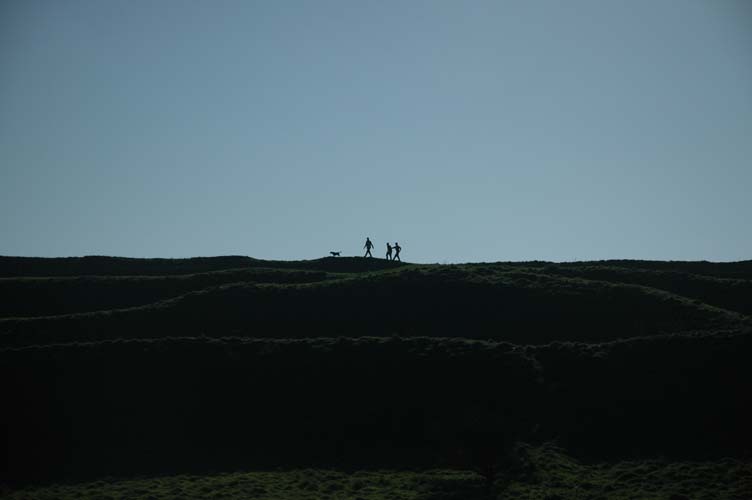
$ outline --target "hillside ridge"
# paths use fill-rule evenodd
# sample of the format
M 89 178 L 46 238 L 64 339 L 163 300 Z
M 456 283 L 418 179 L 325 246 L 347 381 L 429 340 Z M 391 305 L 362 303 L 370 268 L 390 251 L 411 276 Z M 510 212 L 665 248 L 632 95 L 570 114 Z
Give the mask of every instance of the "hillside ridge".
M 0 427 L 12 430 L 0 466 L 0 477 L 19 482 L 293 466 L 402 467 L 471 466 L 483 472 L 497 460 L 508 460 L 515 443 L 541 444 L 554 440 L 576 458 L 617 460 L 652 457 L 686 460 L 748 457 L 752 446 L 750 385 L 752 381 L 752 266 L 748 263 L 613 261 L 581 263 L 519 262 L 473 263 L 455 265 L 394 263 L 382 259 L 328 258 L 299 261 L 269 261 L 232 256 L 189 259 L 127 259 L 104 257 L 47 260 L 0 258 L 0 384 L 5 398 Z
M 232 335 L 292 337 L 347 336 L 432 335 L 442 337 L 497 338 L 523 344 L 538 344 L 556 340 L 600 341 L 616 338 L 692 330 L 739 327 L 749 323 L 748 315 L 724 307 L 723 299 L 703 301 L 663 289 L 637 284 L 586 278 L 551 268 L 524 268 L 506 265 L 404 265 L 396 268 L 344 273 L 303 270 L 252 268 L 173 277 L 115 277 L 3 279 L 0 284 L 8 296 L 16 296 L 19 307 L 30 304 L 54 312 L 64 299 L 73 312 L 22 317 L 8 315 L 0 320 L 0 345 L 14 345 L 138 336 L 155 338 L 177 329 L 185 335 L 204 334 L 213 337 Z M 112 308 L 85 310 L 94 301 L 107 307 L 108 293 Z M 747 282 L 725 280 L 735 286 L 747 287 Z M 368 261 L 355 264 L 374 266 Z M 13 307 L 12 299 L 3 306 Z

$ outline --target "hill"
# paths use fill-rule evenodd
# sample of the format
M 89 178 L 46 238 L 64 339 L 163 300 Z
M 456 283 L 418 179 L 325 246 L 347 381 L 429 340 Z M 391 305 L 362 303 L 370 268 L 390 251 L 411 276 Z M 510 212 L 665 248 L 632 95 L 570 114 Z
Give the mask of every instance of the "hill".
M 7 318 L 0 319 L 0 345 L 13 346 L 123 338 L 157 338 L 177 332 L 182 336 L 241 336 L 291 338 L 374 335 L 421 335 L 443 337 L 490 338 L 525 344 L 539 344 L 557 340 L 599 341 L 702 329 L 733 329 L 749 324 L 747 313 L 752 282 L 657 271 L 591 266 L 524 266 L 504 264 L 466 265 L 405 265 L 367 259 L 332 258 L 291 263 L 281 268 L 252 267 L 175 276 L 103 276 L 0 279 L 0 289 L 10 298 L 0 309 Z
M 0 378 L 3 382 L 6 410 L 0 417 L 4 428 L 13 429 L 6 446 L 12 459 L 3 465 L 4 477 L 29 478 L 80 477 L 122 474 L 178 472 L 273 466 L 403 466 L 453 464 L 463 452 L 471 464 L 504 452 L 517 440 L 541 442 L 554 439 L 574 453 L 605 459 L 663 457 L 698 459 L 744 455 L 752 446 L 750 385 L 752 381 L 752 332 L 748 331 L 664 336 L 599 344 L 557 343 L 534 347 L 487 341 L 427 338 L 332 338 L 291 340 L 181 338 L 68 344 L 0 351 Z
M 329 469 L 459 467 L 495 477 L 490 470 L 519 472 L 521 442 L 540 447 L 553 440 L 575 461 L 665 460 L 669 461 L 743 459 L 752 451 L 752 396 L 752 348 L 750 264 L 615 261 L 572 263 L 486 263 L 455 265 L 419 265 L 358 258 L 333 258 L 288 262 L 264 261 L 242 257 L 183 259 L 122 259 L 118 258 L 38 259 L 0 257 L 0 292 L 6 298 L 0 306 L 0 383 L 6 410 L 0 414 L 0 426 L 9 430 L 0 475 L 13 483 L 145 474 L 176 474 L 276 467 L 324 467 Z

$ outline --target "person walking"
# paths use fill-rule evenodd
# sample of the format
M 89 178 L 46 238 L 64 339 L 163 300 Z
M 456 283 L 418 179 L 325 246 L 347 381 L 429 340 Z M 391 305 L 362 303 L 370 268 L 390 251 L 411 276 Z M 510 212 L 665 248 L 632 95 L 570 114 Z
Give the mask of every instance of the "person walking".
M 395 242 L 394 247 L 395 254 L 392 260 L 399 260 L 401 263 L 400 254 L 401 248 L 398 243 L 399 242 Z
M 387 260 L 392 260 L 392 247 L 390 243 L 388 241 L 386 244 L 387 248 L 386 257 Z
M 366 250 L 364 257 L 372 257 L 371 250 L 373 247 L 373 245 L 369 237 L 367 237 L 364 247 Z

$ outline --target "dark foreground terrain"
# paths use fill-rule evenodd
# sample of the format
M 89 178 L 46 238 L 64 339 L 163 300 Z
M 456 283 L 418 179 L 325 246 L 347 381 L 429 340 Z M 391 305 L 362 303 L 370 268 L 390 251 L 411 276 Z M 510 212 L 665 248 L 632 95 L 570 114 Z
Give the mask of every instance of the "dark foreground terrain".
M 596 498 L 752 498 L 752 261 L 729 263 L 640 261 L 487 263 L 451 266 L 398 264 L 377 259 L 331 258 L 308 261 L 264 261 L 243 257 L 184 259 L 130 259 L 103 257 L 52 259 L 0 257 L 0 384 L 5 451 L 0 464 L 1 491 L 15 498 Z

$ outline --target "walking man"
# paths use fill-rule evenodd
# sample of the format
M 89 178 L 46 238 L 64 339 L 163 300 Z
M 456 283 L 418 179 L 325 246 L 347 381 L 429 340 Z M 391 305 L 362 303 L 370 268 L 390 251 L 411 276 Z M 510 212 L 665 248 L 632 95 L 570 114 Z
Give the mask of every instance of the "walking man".
M 373 245 L 369 237 L 367 237 L 364 247 L 366 250 L 364 257 L 372 257 L 371 250 L 373 247 Z
M 398 243 L 399 242 L 395 242 L 394 247 L 395 254 L 393 259 L 391 260 L 399 260 L 401 263 L 400 254 L 401 248 Z
M 387 248 L 386 257 L 387 260 L 392 260 L 392 247 L 390 243 L 388 241 L 386 244 Z

